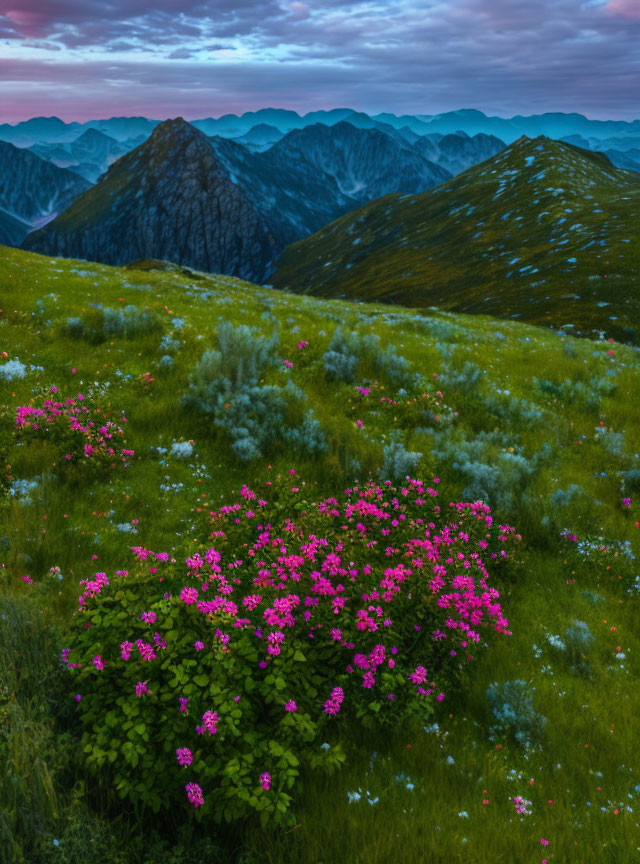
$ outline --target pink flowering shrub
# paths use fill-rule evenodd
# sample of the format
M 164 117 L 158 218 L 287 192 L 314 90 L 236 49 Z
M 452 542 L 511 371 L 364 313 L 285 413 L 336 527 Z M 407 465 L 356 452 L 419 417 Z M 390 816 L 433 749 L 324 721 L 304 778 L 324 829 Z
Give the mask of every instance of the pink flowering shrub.
M 45 395 L 35 400 L 35 404 L 18 406 L 15 418 L 16 435 L 25 442 L 41 441 L 52 450 L 58 471 L 70 465 L 81 465 L 86 470 L 99 473 L 121 465 L 127 466 L 135 452 L 127 448 L 124 438 L 124 426 L 126 419 L 123 412 L 116 421 L 101 416 L 102 411 L 82 394 L 62 399 L 57 396 L 57 388 L 53 387 Z
M 63 658 L 74 678 L 74 691 L 83 696 L 77 706 L 84 729 L 84 750 L 93 769 L 111 765 L 117 790 L 124 797 L 150 805 L 155 810 L 177 804 L 197 809 L 198 818 L 235 819 L 257 810 L 263 820 L 287 821 L 291 793 L 301 766 L 335 768 L 344 758 L 339 741 L 344 724 L 397 724 L 411 715 L 427 720 L 438 702 L 446 700 L 463 668 L 488 643 L 511 633 L 488 572 L 500 567 L 519 538 L 511 527 L 494 524 L 489 508 L 479 502 L 439 505 L 436 489 L 409 478 L 399 489 L 388 483 L 347 490 L 341 497 L 317 501 L 293 475 L 256 491 L 243 486 L 239 501 L 210 514 L 209 538 L 178 562 L 165 553 L 133 548 L 138 563 L 127 571 L 85 579 L 72 641 Z M 326 739 L 334 743 L 328 750 L 319 747 Z

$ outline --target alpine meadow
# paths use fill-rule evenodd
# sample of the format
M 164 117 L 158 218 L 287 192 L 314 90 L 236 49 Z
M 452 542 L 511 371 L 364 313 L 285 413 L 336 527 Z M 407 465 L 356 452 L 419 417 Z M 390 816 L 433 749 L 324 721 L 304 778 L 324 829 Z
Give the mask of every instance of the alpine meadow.
M 27 1 L 0 15 L 0 846 L 0 864 L 636 864 L 640 859 L 640 118 L 636 90 L 640 17 L 632 0 L 543 0 L 534 7 L 477 0 L 252 2 L 72 3 Z

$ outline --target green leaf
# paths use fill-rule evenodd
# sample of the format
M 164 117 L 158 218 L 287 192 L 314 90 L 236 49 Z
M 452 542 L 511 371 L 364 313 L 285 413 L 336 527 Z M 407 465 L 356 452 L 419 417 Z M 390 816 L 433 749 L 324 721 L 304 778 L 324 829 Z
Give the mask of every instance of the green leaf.
M 210 680 L 208 676 L 204 674 L 200 674 L 193 677 L 193 682 L 200 687 L 204 687 L 208 685 Z
M 297 662 L 306 662 L 306 658 L 304 654 L 298 649 L 294 652 L 293 660 Z

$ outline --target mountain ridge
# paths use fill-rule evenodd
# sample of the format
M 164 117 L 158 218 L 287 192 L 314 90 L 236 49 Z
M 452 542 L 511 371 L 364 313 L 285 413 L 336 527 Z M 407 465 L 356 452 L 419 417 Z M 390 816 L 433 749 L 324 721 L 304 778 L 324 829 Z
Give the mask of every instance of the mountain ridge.
M 523 136 L 497 155 L 428 192 L 413 196 L 391 195 L 360 208 L 284 251 L 272 280 L 275 287 L 325 296 L 392 302 L 413 307 L 437 306 L 454 311 L 480 312 L 561 327 L 571 306 L 571 320 L 587 328 L 602 320 L 610 330 L 636 340 L 640 331 L 640 292 L 636 281 L 640 258 L 640 175 L 614 168 L 606 156 L 542 137 L 531 139 Z

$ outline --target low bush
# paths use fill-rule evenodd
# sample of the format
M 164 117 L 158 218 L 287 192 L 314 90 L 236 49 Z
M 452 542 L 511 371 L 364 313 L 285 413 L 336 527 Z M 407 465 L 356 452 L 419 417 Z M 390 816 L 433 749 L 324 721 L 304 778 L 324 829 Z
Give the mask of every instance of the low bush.
M 372 334 L 362 335 L 356 331 L 343 331 L 342 326 L 337 326 L 327 350 L 323 356 L 326 377 L 330 380 L 335 380 L 347 383 L 354 382 L 362 364 L 366 364 L 377 374 L 389 381 L 399 385 L 407 384 L 414 376 L 410 374 L 408 361 L 398 353 L 394 345 L 388 345 L 381 350 L 379 336 Z
M 82 394 L 59 401 L 53 394 L 57 393 L 57 387 L 52 387 L 49 391 L 34 400 L 33 404 L 18 406 L 15 418 L 15 427 L 17 439 L 27 442 L 41 441 L 50 447 L 57 473 L 63 471 L 70 466 L 79 465 L 88 472 L 103 473 L 119 465 L 127 467 L 135 452 L 127 448 L 124 435 L 125 414 L 121 413 L 116 421 L 108 419 L 105 412 Z
M 462 433 L 439 432 L 434 434 L 434 446 L 432 453 L 435 459 L 447 463 L 467 482 L 462 494 L 467 499 L 480 499 L 493 506 L 505 509 L 513 508 L 531 476 L 546 457 L 544 450 L 529 459 L 522 453 L 522 449 L 510 439 L 497 431 L 491 432 L 482 431 L 469 440 Z
M 16 358 L 8 361 L 3 364 L 0 364 L 0 380 L 9 381 L 17 380 L 26 377 L 27 373 L 27 367 Z
M 132 304 L 126 306 L 122 309 L 113 309 L 106 306 L 103 310 L 103 330 L 105 337 L 122 336 L 126 338 L 135 338 L 147 332 L 152 332 L 160 329 L 160 324 L 155 314 L 146 310 L 141 310 L 136 306 Z
M 471 361 L 466 361 L 461 368 L 456 369 L 449 363 L 443 364 L 443 370 L 439 376 L 439 383 L 450 390 L 453 390 L 461 393 L 468 394 L 478 389 L 479 383 L 483 373 L 481 369 L 476 364 Z
M 576 671 L 585 672 L 589 670 L 589 656 L 591 649 L 595 643 L 595 639 L 588 625 L 584 621 L 574 620 L 566 629 L 564 635 L 564 641 L 566 648 L 567 657 L 570 661 Z
M 391 442 L 383 447 L 383 455 L 384 459 L 380 474 L 383 477 L 389 478 L 395 481 L 403 480 L 414 473 L 421 459 L 423 454 L 419 452 L 411 452 L 406 450 L 398 434 L 392 436 Z
M 487 688 L 486 698 L 495 722 L 491 729 L 491 735 L 494 739 L 498 737 L 511 739 L 527 748 L 539 742 L 542 737 L 546 724 L 546 718 L 535 711 L 533 697 L 533 688 L 522 680 L 502 682 L 502 684 L 494 683 Z
M 232 820 L 257 811 L 261 820 L 292 821 L 287 812 L 301 767 L 334 769 L 343 759 L 340 740 L 343 724 L 395 725 L 410 714 L 425 720 L 457 682 L 473 651 L 510 632 L 487 568 L 499 566 L 519 537 L 509 527 L 494 525 L 488 506 L 459 503 L 440 509 L 435 490 L 413 479 L 397 489 L 389 482 L 347 490 L 343 497 L 315 501 L 303 484 L 289 477 L 267 482 L 259 494 L 243 486 L 240 502 L 218 508 L 206 529 L 209 541 L 193 549 L 186 561 L 135 547 L 136 564 L 109 577 L 104 572 L 84 581 L 81 608 L 63 658 L 75 680 L 84 751 L 91 769 L 111 772 L 120 796 L 155 809 L 192 805 L 199 817 Z M 320 749 L 319 742 L 329 740 L 333 746 Z
M 232 449 L 239 460 L 246 461 L 262 456 L 273 445 L 285 439 L 294 449 L 309 456 L 322 451 L 327 446 L 319 423 L 310 410 L 305 410 L 306 395 L 289 378 L 284 386 L 263 383 L 262 375 L 279 361 L 277 331 L 268 339 L 245 325 L 234 326 L 224 321 L 218 328 L 219 350 L 207 350 L 194 370 L 184 402 L 212 415 L 216 425 L 228 430 L 232 439 Z

